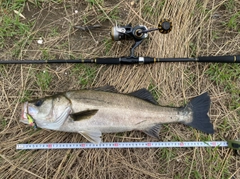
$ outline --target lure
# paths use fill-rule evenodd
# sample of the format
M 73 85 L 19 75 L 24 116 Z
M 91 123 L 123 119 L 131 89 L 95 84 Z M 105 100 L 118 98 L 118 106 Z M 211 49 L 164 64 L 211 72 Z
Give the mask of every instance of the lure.
M 34 127 L 35 131 L 37 128 L 37 127 L 35 123 L 33 117 L 32 119 L 31 115 L 27 114 L 26 115 L 28 119 L 29 125 L 33 127 Z

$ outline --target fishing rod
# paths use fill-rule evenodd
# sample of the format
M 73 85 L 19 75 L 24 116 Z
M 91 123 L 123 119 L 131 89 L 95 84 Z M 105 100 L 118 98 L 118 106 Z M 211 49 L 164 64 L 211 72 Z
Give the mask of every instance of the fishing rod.
M 147 27 L 143 25 L 138 25 L 134 27 L 130 24 L 123 26 L 116 26 L 111 29 L 110 35 L 113 41 L 132 40 L 135 42 L 130 49 L 130 56 L 126 57 L 115 57 L 105 58 L 83 59 L 73 59 L 65 60 L 61 59 L 57 60 L 0 60 L 0 64 L 41 64 L 62 63 L 85 63 L 108 64 L 145 64 L 161 62 L 202 62 L 225 63 L 240 63 L 240 55 L 228 56 L 207 56 L 192 58 L 164 58 L 142 57 L 136 57 L 134 54 L 135 49 L 142 43 L 144 39 L 148 38 L 148 33 L 154 31 L 158 31 L 163 34 L 168 34 L 172 29 L 172 22 L 167 19 L 162 19 L 159 23 L 157 28 L 147 29 Z M 95 28 L 99 28 L 99 24 L 95 26 L 83 27 L 75 26 L 82 30 L 89 30 Z

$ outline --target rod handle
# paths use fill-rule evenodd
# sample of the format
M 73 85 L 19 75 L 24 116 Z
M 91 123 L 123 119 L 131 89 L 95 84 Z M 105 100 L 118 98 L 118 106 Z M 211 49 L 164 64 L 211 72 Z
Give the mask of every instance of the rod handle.
M 240 63 L 240 56 L 212 56 L 206 57 L 208 56 L 204 56 L 202 57 L 198 57 L 198 62 L 210 62 L 225 63 Z

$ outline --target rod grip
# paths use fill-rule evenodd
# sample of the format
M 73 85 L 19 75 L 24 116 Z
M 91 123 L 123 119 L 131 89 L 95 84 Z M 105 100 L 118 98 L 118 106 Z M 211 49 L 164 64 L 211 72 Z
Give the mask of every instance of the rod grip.
M 240 56 L 212 56 L 206 57 L 208 56 L 204 56 L 202 57 L 198 57 L 198 62 L 210 62 L 225 63 L 240 63 Z
M 96 63 L 99 64 L 120 64 L 120 59 L 118 58 L 96 58 Z

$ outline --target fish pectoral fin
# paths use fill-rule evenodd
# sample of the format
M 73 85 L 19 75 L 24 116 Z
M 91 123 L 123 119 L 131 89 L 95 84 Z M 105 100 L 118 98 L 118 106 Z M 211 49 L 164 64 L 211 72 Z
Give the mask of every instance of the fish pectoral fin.
M 149 135 L 155 138 L 159 139 L 159 133 L 161 128 L 161 124 L 157 124 L 143 131 L 145 133 L 148 135 Z
M 127 94 L 135 97 L 136 97 L 149 102 L 153 104 L 158 105 L 158 103 L 154 98 L 152 95 L 147 89 L 143 88 L 141 89 L 140 89 L 131 93 Z
M 92 129 L 94 130 L 89 130 L 79 131 L 79 133 L 83 136 L 89 141 L 95 144 L 100 144 L 101 142 L 101 138 L 102 134 L 100 130 L 98 130 Z
M 94 109 L 92 110 L 87 110 L 76 113 L 70 114 L 70 116 L 73 120 L 74 121 L 79 121 L 84 119 L 88 119 L 95 115 L 98 111 L 98 109 Z

